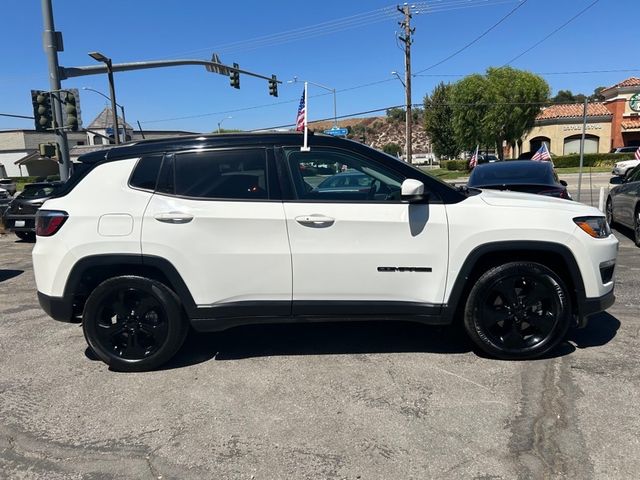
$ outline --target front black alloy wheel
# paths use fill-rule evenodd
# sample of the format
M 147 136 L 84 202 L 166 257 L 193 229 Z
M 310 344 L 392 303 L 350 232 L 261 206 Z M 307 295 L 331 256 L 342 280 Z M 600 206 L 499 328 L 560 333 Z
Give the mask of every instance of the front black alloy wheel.
M 638 208 L 634 214 L 634 224 L 633 222 L 634 230 L 634 241 L 636 245 L 636 246 L 640 247 L 640 208 Z
M 493 356 L 505 359 L 523 359 L 539 357 L 555 347 L 565 336 L 571 322 L 571 310 L 566 288 L 560 278 L 552 271 L 543 265 L 531 262 L 513 262 L 490 269 L 478 279 L 471 291 L 466 305 L 464 322 L 466 330 L 472 340 L 483 350 Z
M 99 285 L 91 294 L 87 300 L 83 316 L 83 329 L 86 340 L 97 356 L 115 370 L 128 371 L 150 370 L 159 366 L 173 356 L 183 343 L 187 330 L 187 325 L 179 302 L 175 294 L 162 283 L 148 278 L 133 276 L 122 276 L 109 279 Z

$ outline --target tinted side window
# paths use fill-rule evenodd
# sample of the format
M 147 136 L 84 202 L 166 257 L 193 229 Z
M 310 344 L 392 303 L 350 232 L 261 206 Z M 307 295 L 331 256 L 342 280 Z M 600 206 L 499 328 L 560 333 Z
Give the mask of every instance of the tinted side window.
M 143 156 L 137 163 L 130 180 L 130 186 L 137 188 L 153 191 L 156 187 L 156 183 L 161 164 L 162 156 L 160 155 Z
M 314 148 L 309 152 L 302 152 L 298 149 L 291 149 L 285 151 L 293 178 L 293 182 L 299 199 L 307 200 L 352 201 L 399 201 L 401 186 L 404 177 L 382 165 L 346 151 L 335 149 Z
M 640 167 L 636 167 L 630 174 L 628 178 L 627 182 L 635 182 L 640 181 Z
M 266 154 L 264 149 L 245 149 L 241 150 L 226 150 L 177 154 L 174 158 L 174 193 L 181 196 L 217 199 L 267 199 L 269 195 L 268 188 Z

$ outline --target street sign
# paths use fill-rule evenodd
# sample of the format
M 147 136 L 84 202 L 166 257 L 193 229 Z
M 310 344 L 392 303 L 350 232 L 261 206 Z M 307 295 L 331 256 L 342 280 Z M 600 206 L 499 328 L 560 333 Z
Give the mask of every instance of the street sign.
M 324 133 L 329 135 L 336 136 L 345 136 L 348 134 L 348 130 L 344 128 L 332 127 L 331 129 L 325 130 L 324 129 Z

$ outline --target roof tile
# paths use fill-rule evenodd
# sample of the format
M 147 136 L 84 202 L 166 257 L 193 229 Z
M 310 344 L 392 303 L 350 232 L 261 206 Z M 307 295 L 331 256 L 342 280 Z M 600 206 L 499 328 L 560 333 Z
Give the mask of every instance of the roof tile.
M 544 120 L 562 118 L 581 117 L 583 114 L 583 104 L 562 104 L 558 105 L 554 105 L 544 108 L 537 117 L 536 120 Z M 587 116 L 610 116 L 611 112 L 601 103 L 589 103 L 587 107 Z

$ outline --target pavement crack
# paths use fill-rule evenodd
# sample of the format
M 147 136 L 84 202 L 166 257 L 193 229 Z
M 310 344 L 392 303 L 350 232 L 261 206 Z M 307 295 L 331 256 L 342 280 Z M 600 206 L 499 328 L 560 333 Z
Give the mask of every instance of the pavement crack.
M 523 364 L 521 373 L 522 395 L 519 405 L 521 410 L 511 424 L 510 452 L 517 467 L 519 480 L 527 480 L 536 478 L 577 478 L 586 479 L 593 478 L 593 468 L 589 458 L 584 440 L 578 426 L 575 408 L 575 401 L 580 392 L 573 381 L 569 365 L 564 358 Z

